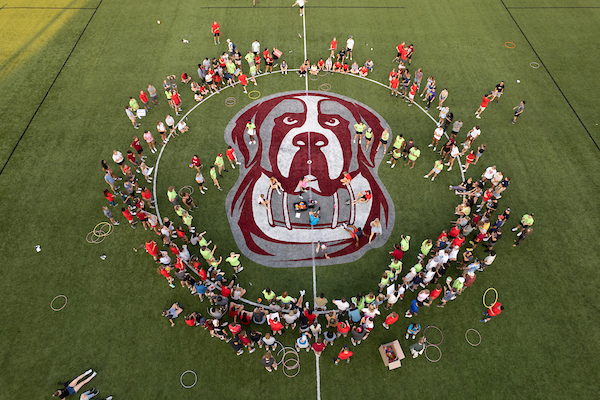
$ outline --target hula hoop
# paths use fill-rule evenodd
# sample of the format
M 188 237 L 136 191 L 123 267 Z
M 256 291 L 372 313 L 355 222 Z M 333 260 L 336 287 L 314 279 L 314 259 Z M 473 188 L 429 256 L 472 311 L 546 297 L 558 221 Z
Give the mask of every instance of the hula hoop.
M 198 377 L 197 379 L 197 375 L 194 371 L 190 370 L 188 370 L 183 373 L 182 374 L 180 378 L 180 382 L 183 387 L 187 389 L 192 388 L 197 383 Z M 186 386 L 183 382 L 183 376 L 187 373 L 191 373 L 195 376 L 195 380 L 193 384 L 192 385 Z
M 539 63 L 535 62 L 531 62 L 530 64 L 530 68 L 531 67 L 535 69 L 538 69 L 540 67 Z
M 299 374 L 300 370 L 300 365 L 298 364 L 296 373 L 292 374 L 288 374 L 285 368 L 283 371 L 284 375 L 289 378 L 293 378 L 297 376 Z M 292 369 L 294 369 L 293 367 Z
M 318 74 L 316 75 L 309 75 L 309 79 L 312 81 L 315 81 L 319 79 L 319 75 Z
M 86 241 L 91 244 L 98 244 L 102 242 L 106 237 L 112 233 L 114 227 L 111 223 L 105 222 L 100 222 L 95 226 L 93 230 L 86 235 Z
M 440 348 L 436 345 L 430 344 L 429 345 L 425 347 L 425 351 L 424 352 L 425 356 L 430 362 L 434 363 L 439 362 L 442 356 L 442 352 Z M 440 353 L 439 358 L 435 360 L 430 359 L 427 355 L 427 350 L 429 347 L 433 347 L 437 348 Z
M 292 358 L 288 358 L 284 360 L 283 365 L 285 369 L 293 369 L 299 366 L 299 358 L 295 358 L 297 359 L 295 360 Z M 290 361 L 295 361 L 295 364 L 291 366 L 288 365 L 289 360 Z M 289 352 L 285 354 L 294 354 L 290 352 Z M 296 354 L 297 356 L 297 353 Z
M 189 195 L 192 195 L 194 191 L 194 188 L 190 185 L 185 185 L 187 186 L 183 186 L 178 192 L 180 196 L 183 196 L 184 189 L 189 191 Z
M 234 97 L 229 97 L 225 99 L 225 105 L 229 107 L 231 107 L 235 106 L 236 102 L 236 98 Z
M 285 356 L 288 354 L 295 354 L 298 358 L 298 354 L 295 348 L 287 346 L 282 346 L 282 348 L 278 351 L 277 356 L 283 351 L 285 351 L 284 352 L 279 362 L 275 363 L 278 365 L 282 365 L 284 361 Z
M 438 346 L 443 342 L 444 338 L 443 331 L 442 333 L 441 329 L 436 326 L 428 326 L 423 332 L 423 337 L 424 335 L 427 339 L 426 331 L 430 328 L 434 328 L 438 330 L 442 336 L 442 337 L 439 343 L 435 344 L 431 343 L 426 339 L 426 342 L 433 346 Z
M 507 47 L 509 49 L 514 49 L 516 46 L 516 44 L 512 42 L 506 42 L 504 43 L 505 47 Z M 513 45 L 512 46 L 512 47 L 508 45 L 509 44 Z
M 331 84 L 325 83 L 323 84 L 322 84 L 317 88 L 321 91 L 329 91 L 331 88 Z
M 481 342 L 482 338 L 481 339 L 481 334 L 476 330 L 472 328 L 469 328 L 465 333 L 465 338 L 468 344 L 474 347 L 478 346 Z M 467 336 L 467 335 L 469 331 L 473 331 L 477 333 L 479 336 L 479 342 L 476 344 L 472 344 L 474 343 L 470 342 Z
M 323 71 L 319 71 L 318 76 L 324 77 L 325 76 L 329 74 L 329 71 L 321 70 Z
M 62 295 L 58 295 L 54 298 L 53 299 L 50 304 L 51 309 L 56 312 L 61 311 L 67 304 L 68 300 L 66 296 L 61 294 Z M 61 297 L 65 299 L 65 301 L 64 305 L 60 308 L 57 308 L 59 309 L 53 307 L 53 302 L 60 297 Z
M 257 90 L 253 90 L 249 92 L 248 93 L 248 97 L 253 100 L 260 98 L 261 96 L 260 92 Z M 250 95 L 253 93 L 256 93 L 254 92 L 258 93 L 258 96 L 254 97 Z
M 498 293 L 496 289 L 491 287 L 484 292 L 483 299 L 483 305 L 488 309 L 491 307 L 497 302 L 498 298 Z M 486 294 L 491 290 L 492 290 L 495 292 L 496 296 L 494 302 L 490 305 L 488 306 L 485 302 L 485 298 Z

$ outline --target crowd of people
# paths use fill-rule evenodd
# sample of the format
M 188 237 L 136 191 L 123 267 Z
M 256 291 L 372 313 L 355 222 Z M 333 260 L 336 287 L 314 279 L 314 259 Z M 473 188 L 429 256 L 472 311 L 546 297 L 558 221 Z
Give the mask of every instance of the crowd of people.
M 111 160 L 121 169 L 123 177 L 117 176 L 107 161 L 102 160 L 102 167 L 109 189 L 103 190 L 109 205 L 103 207 L 104 214 L 113 224 L 119 225 L 108 207 L 116 207 L 116 198 L 122 201 L 121 213 L 134 230 L 140 220 L 144 228 L 155 232 L 161 240 L 149 239 L 142 245 L 156 263 L 158 272 L 174 290 L 176 280 L 209 307 L 204 311 L 190 305 L 195 311 L 185 314 L 182 303 L 175 303 L 161 314 L 174 326 L 180 314 L 189 327 L 202 327 L 212 336 L 230 344 L 237 355 L 265 347 L 266 353 L 260 360 L 269 373 L 278 367 L 272 353 L 277 347 L 276 337 L 285 332 L 294 336 L 296 350 L 313 351 L 318 357 L 331 345 L 334 364 L 352 359 L 348 345 L 357 346 L 368 337 L 379 319 L 384 329 L 390 329 L 399 319 L 399 302 L 403 301 L 407 291 L 417 295 L 404 306 L 406 318 L 418 317 L 421 309 L 439 301 L 436 306 L 443 308 L 473 284 L 477 276 L 494 262 L 496 255 L 494 247 L 503 235 L 503 226 L 510 217 L 510 207 L 495 217 L 499 200 L 511 179 L 492 165 L 477 179 L 469 178 L 451 188 L 462 200 L 455 209 L 456 218 L 435 240 L 426 239 L 421 243 L 415 264 L 403 273 L 404 254 L 409 250 L 411 237 L 404 234 L 390 252 L 392 257 L 373 292 L 328 301 L 324 294 L 308 302 L 302 290 L 297 298 L 284 291 L 279 296 L 269 287 L 262 290 L 261 304 L 243 301 L 246 290 L 238 284 L 238 274 L 243 270 L 239 253 L 223 253 L 232 270 L 223 268 L 223 255 L 215 255 L 217 246 L 196 230 L 192 213 L 196 207 L 192 195 L 171 185 L 166 195 L 181 223 L 165 218 L 160 220 L 153 213 L 153 193 L 145 186 L 140 186 L 136 173 L 142 175 L 146 183 L 151 183 L 152 167 L 147 166 L 143 143 L 135 135 L 126 154 L 115 149 Z M 196 81 L 185 72 L 180 75 L 180 86 L 189 85 L 194 101 L 199 102 L 207 95 L 236 84 L 236 78 L 246 94 L 248 81 L 257 86 L 255 76 L 263 72 L 261 66 L 263 62 L 267 73 L 279 65 L 283 74 L 287 74 L 287 65 L 277 47 L 263 49 L 257 39 L 244 57 L 231 40 L 227 39 L 227 51 L 212 59 L 206 58 L 198 67 Z M 472 146 L 482 132 L 478 125 L 469 131 L 460 146 L 458 136 L 463 124 L 444 104 L 450 94 L 446 88 L 437 94 L 435 76 L 429 76 L 420 96 L 426 104 L 426 111 L 438 99 L 439 118 L 430 147 L 441 155 L 425 178 L 434 180 L 446 165 L 452 170 L 455 160 L 468 153 L 463 172 L 477 163 L 486 149 L 485 142 L 472 151 Z M 330 56 L 312 64 L 306 59 L 297 72 L 301 76 L 327 71 L 366 75 L 373 70 L 373 61 L 369 59 L 360 67 L 353 59 L 354 40 L 351 35 L 339 51 L 336 37 L 330 42 Z M 391 61 L 399 63 L 389 74 L 389 86 L 392 96 L 401 97 L 412 106 L 421 88 L 423 69 L 416 69 L 413 79 L 409 69 L 415 46 L 402 43 L 397 47 L 398 55 Z M 136 130 L 140 127 L 139 120 L 159 104 L 156 88 L 151 84 L 138 95 L 142 106 L 131 96 L 125 111 Z M 408 141 L 399 133 L 391 143 L 389 150 L 391 169 L 401 157 L 412 170 L 422 152 L 411 137 Z M 183 120 L 176 124 L 171 112 L 156 126 L 162 145 L 189 129 Z M 166 100 L 177 116 L 183 111 L 183 102 L 176 76 L 171 74 L 162 82 Z M 413 323 L 406 330 L 405 340 L 417 340 L 409 347 L 414 358 L 422 354 L 426 344 L 419 324 Z M 532 213 L 524 216 L 513 231 L 519 230 L 514 246 L 521 244 L 532 232 L 533 217 Z M 223 155 L 219 153 L 210 169 L 210 176 L 215 186 L 222 191 L 218 178 L 227 171 Z M 207 190 L 199 156 L 194 155 L 189 166 L 196 170 L 196 179 L 201 195 Z M 363 133 L 368 150 L 373 132 L 360 120 L 355 126 L 354 141 L 361 143 Z M 484 100 L 476 114 L 477 119 L 492 100 L 498 101 L 505 89 L 502 81 Z M 496 302 L 484 314 L 483 322 L 487 322 L 503 310 L 503 306 Z M 157 150 L 152 133 L 146 129 L 142 138 L 153 155 Z M 229 147 L 225 155 L 232 169 L 239 164 L 233 148 Z M 345 227 L 358 242 L 363 227 Z M 390 135 L 388 131 L 378 145 L 386 153 Z M 216 44 L 220 44 L 219 27 L 215 20 L 212 29 Z M 247 130 L 252 144 L 255 126 L 248 120 Z M 481 261 L 474 254 L 480 245 L 487 254 Z M 258 202 L 268 209 L 269 203 L 264 198 Z M 271 180 L 271 187 L 279 191 L 281 187 Z M 372 221 L 371 230 L 381 226 Z M 318 210 L 311 220 L 318 222 Z M 317 253 L 327 245 L 319 243 Z M 242 59 L 249 64 L 244 69 Z

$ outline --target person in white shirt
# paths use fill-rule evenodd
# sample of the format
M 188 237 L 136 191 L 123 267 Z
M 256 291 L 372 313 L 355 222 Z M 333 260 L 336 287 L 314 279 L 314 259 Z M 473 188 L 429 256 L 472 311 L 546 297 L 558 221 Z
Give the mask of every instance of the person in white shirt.
M 455 163 L 456 158 L 458 158 L 460 154 L 458 147 L 454 144 L 453 143 L 450 154 L 450 158 L 449 163 L 446 163 L 449 167 L 447 171 L 451 171 L 453 166 L 454 161 Z
M 354 44 L 354 40 L 352 36 L 351 35 L 347 41 L 347 46 L 346 44 L 347 49 L 346 50 L 347 56 L 350 60 L 354 59 L 352 57 Z
M 300 16 L 303 16 L 304 14 L 304 6 L 307 1 L 308 0 L 296 0 L 296 2 L 291 6 L 293 7 L 297 5 L 299 6 L 300 12 Z

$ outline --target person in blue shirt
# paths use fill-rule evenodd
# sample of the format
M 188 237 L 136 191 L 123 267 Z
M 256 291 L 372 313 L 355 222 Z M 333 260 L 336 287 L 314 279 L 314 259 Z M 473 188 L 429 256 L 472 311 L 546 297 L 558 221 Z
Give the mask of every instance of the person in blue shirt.
M 412 300 L 410 308 L 405 314 L 405 317 L 410 318 L 417 315 L 419 310 L 419 309 L 416 298 L 415 300 L 414 300 Z
M 421 327 L 420 324 L 410 324 L 408 327 L 407 332 L 405 338 L 408 339 L 412 334 L 412 338 L 415 339 L 417 334 L 421 331 Z
M 320 207 L 319 209 L 315 211 L 311 211 L 309 214 L 310 221 L 310 225 L 317 225 L 319 221 Z

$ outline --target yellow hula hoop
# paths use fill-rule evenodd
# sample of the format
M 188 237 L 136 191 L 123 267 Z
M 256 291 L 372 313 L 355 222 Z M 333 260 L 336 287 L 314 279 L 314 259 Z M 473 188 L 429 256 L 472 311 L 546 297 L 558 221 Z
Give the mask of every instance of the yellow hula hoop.
M 490 308 L 491 307 L 497 302 L 498 298 L 498 293 L 496 289 L 491 287 L 484 292 L 483 299 L 483 304 L 486 308 Z M 496 294 L 495 299 L 490 306 L 485 303 L 485 298 L 486 294 L 491 290 L 493 290 L 495 293 Z
M 100 222 L 94 227 L 93 231 L 96 236 L 106 236 L 112 233 L 113 226 L 111 223 L 105 222 Z M 104 228 L 108 228 L 107 231 L 104 231 Z
M 504 44 L 506 48 L 510 49 L 514 49 L 516 46 L 516 44 L 512 42 L 505 42 Z M 511 45 L 513 46 L 509 46 L 509 44 Z
M 253 90 L 248 93 L 248 97 L 253 100 L 260 98 L 261 94 L 258 90 Z M 258 93 L 258 96 L 254 97 L 250 95 L 253 93 L 256 93 L 254 92 Z

